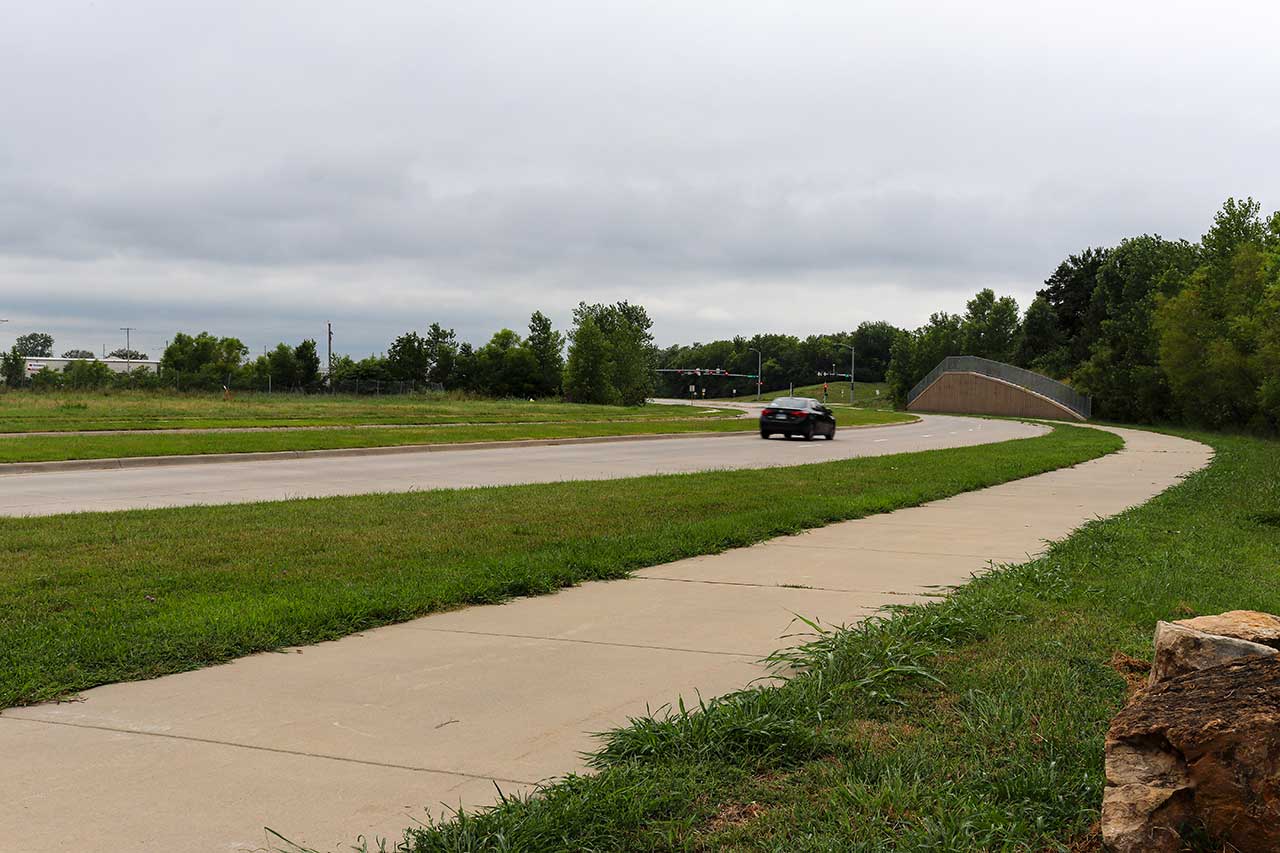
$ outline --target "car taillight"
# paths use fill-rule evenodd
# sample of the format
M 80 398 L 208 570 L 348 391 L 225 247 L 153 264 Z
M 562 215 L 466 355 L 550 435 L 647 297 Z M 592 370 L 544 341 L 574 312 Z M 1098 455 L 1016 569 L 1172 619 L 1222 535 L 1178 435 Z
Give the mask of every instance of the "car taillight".
M 799 417 L 803 416 L 807 414 L 804 410 L 794 410 L 788 412 L 788 414 L 795 417 Z
M 771 415 L 775 413 L 775 410 L 770 408 L 765 408 L 762 413 L 764 415 Z

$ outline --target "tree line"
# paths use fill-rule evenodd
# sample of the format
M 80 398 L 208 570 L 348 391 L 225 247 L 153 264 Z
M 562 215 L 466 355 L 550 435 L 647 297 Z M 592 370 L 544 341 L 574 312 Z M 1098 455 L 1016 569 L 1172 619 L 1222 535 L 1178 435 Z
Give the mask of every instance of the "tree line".
M 820 372 L 846 373 L 849 353 L 841 344 L 857 347 L 857 381 L 887 381 L 892 399 L 901 406 L 912 388 L 947 355 L 974 355 L 1024 367 L 1064 382 L 1092 396 L 1095 417 L 1137 423 L 1178 422 L 1216 428 L 1235 427 L 1274 432 L 1280 429 L 1280 212 L 1264 219 L 1255 199 L 1227 199 L 1200 241 L 1172 240 L 1149 234 L 1126 239 L 1112 247 L 1088 247 L 1060 262 L 1023 313 L 1014 298 L 983 289 L 967 302 L 963 313 L 936 312 L 919 328 L 904 331 L 884 322 L 864 323 L 852 332 L 810 336 L 760 335 L 669 347 L 660 353 L 660 365 L 669 368 L 722 368 L 732 373 L 755 374 L 758 350 L 762 351 L 764 389 L 771 391 L 816 383 Z M 753 379 L 712 379 L 717 394 L 754 392 Z M 666 374 L 658 384 L 668 395 L 684 394 L 689 378 Z
M 165 350 L 157 374 L 114 375 L 85 351 L 68 351 L 67 357 L 85 356 L 61 375 L 43 372 L 30 381 L 38 387 L 102 387 L 108 383 L 193 389 L 367 390 L 385 383 L 442 388 L 498 397 L 560 397 L 581 402 L 636 405 L 655 393 L 683 397 L 690 380 L 655 369 L 717 368 L 742 375 L 761 372 L 767 392 L 816 383 L 820 373 L 846 373 L 851 345 L 855 348 L 857 381 L 887 382 L 893 400 L 902 405 L 912 387 L 947 355 L 973 355 L 1021 366 L 1060 380 L 1093 397 L 1096 417 L 1127 422 L 1172 422 L 1273 431 L 1280 429 L 1280 212 L 1264 219 L 1257 201 L 1227 199 L 1200 241 L 1170 240 L 1151 234 L 1128 238 L 1111 247 L 1089 247 L 1067 257 L 1053 270 L 1023 313 L 1014 299 L 983 288 L 968 301 L 963 313 L 937 312 L 914 331 L 869 321 L 848 332 L 801 337 L 770 334 L 656 348 L 647 311 L 634 303 L 578 305 L 568 334 L 557 331 L 541 311 L 531 315 L 526 334 L 502 328 L 480 347 L 458 341 L 454 331 L 436 323 L 398 336 L 383 354 L 361 359 L 337 356 L 326 378 L 313 340 L 283 345 L 253 360 L 237 338 L 177 334 Z M 0 358 L 0 372 L 10 386 L 25 383 L 24 358 L 52 355 L 53 339 L 45 333 L 31 333 Z M 754 378 L 711 379 L 716 396 L 754 392 Z M 144 353 L 117 351 L 112 356 L 145 359 Z
M 575 309 L 572 328 L 567 334 L 556 330 L 549 317 L 537 310 L 531 315 L 525 336 L 504 327 L 479 348 L 458 340 L 454 330 L 433 322 L 420 333 L 411 329 L 393 339 L 385 353 L 358 359 L 343 354 L 333 357 L 331 376 L 324 368 L 315 339 L 307 339 L 295 345 L 284 343 L 253 359 L 240 338 L 218 336 L 205 331 L 198 334 L 177 333 L 165 348 L 156 371 L 115 372 L 88 351 L 70 350 L 63 357 L 75 360 L 62 372 L 45 367 L 28 379 L 25 366 L 27 359 L 52 356 L 54 339 L 46 333 L 24 334 L 10 351 L 0 356 L 0 376 L 10 388 L 28 385 L 38 390 L 58 389 L 90 390 L 114 387 L 190 390 L 357 391 L 448 389 L 492 397 L 546 398 L 559 397 L 577 402 L 639 406 L 653 393 L 657 351 L 652 338 L 652 321 L 643 307 L 625 301 L 612 304 L 581 304 Z M 146 361 L 144 353 L 120 350 L 110 356 Z
M 888 379 L 898 401 L 945 355 L 982 355 L 1028 368 L 1060 380 L 1093 397 L 1095 417 L 1126 422 L 1178 422 L 1215 428 L 1234 427 L 1273 432 L 1280 428 L 1280 212 L 1264 219 L 1255 199 L 1226 200 L 1200 241 L 1168 240 L 1152 233 L 1126 239 L 1112 247 L 1089 247 L 1063 260 L 1046 280 L 1019 323 L 1013 299 L 993 300 L 987 290 L 970 302 L 964 318 L 942 313 L 895 343 Z
M 847 373 L 850 365 L 850 353 L 845 344 L 856 349 L 855 379 L 860 382 L 884 382 L 894 341 L 903 331 L 886 322 L 864 322 L 851 332 L 811 335 L 802 339 L 792 335 L 766 334 L 685 345 L 674 345 L 659 351 L 659 367 L 671 370 L 702 368 L 720 369 L 747 377 L 755 375 L 759 369 L 765 391 L 777 391 L 818 382 L 818 373 Z M 757 386 L 754 378 L 713 378 L 695 380 L 710 385 L 709 392 L 712 396 L 753 395 Z M 666 372 L 658 381 L 659 391 L 666 396 L 687 396 L 687 387 L 695 382 L 690 377 Z

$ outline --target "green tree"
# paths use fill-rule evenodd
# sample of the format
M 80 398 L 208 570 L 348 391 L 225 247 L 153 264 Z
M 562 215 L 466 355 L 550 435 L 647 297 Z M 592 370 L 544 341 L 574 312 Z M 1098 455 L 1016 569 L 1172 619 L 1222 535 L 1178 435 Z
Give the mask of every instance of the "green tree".
M 476 357 L 472 345 L 468 342 L 462 342 L 459 347 L 450 375 L 452 387 L 466 391 L 477 391 L 477 370 Z
M 476 351 L 475 358 L 478 384 L 482 390 L 496 397 L 529 397 L 536 393 L 539 379 L 537 359 L 515 331 L 503 329 L 493 335 L 487 344 Z
M 64 387 L 73 390 L 98 390 L 113 384 L 115 376 L 114 371 L 104 363 L 95 359 L 77 359 L 68 365 L 63 372 L 63 379 Z
M 551 396 L 559 394 L 563 380 L 564 366 L 563 354 L 565 342 L 564 335 L 554 330 L 550 319 L 539 311 L 535 311 L 530 318 L 527 342 L 528 347 L 533 354 L 538 367 L 538 396 Z
M 1153 313 L 1159 297 L 1176 295 L 1197 263 L 1199 249 L 1186 241 L 1167 241 L 1155 234 L 1127 239 L 1109 252 L 1099 271 L 1092 306 L 1101 313 L 1098 335 L 1092 345 L 1089 358 L 1072 373 L 1073 384 L 1094 397 L 1094 416 L 1133 422 L 1150 422 L 1170 419 L 1176 412 L 1167 378 L 1158 363 L 1158 336 L 1153 324 Z
M 109 353 L 107 357 L 132 361 L 144 361 L 148 359 L 147 354 L 136 350 L 120 348 Z
M 879 382 L 884 381 L 891 357 L 891 350 L 894 342 L 903 331 L 884 321 L 860 323 L 849 341 L 856 349 L 856 380 L 862 382 Z
M 1056 268 L 1037 295 L 1045 299 L 1055 316 L 1056 324 L 1067 350 L 1067 358 L 1072 367 L 1088 358 L 1092 345 L 1097 336 L 1101 319 L 1100 311 L 1092 305 L 1098 274 L 1108 256 L 1109 249 L 1089 247 L 1078 254 L 1071 255 Z
M 1262 246 L 1267 237 L 1267 228 L 1260 216 L 1260 204 L 1250 197 L 1240 202 L 1230 196 L 1215 215 L 1213 225 L 1201 239 L 1202 257 L 1205 263 L 1213 267 L 1220 276 L 1228 271 L 1239 248 L 1244 245 Z
M 1269 235 L 1256 202 L 1227 200 L 1201 244 L 1203 263 L 1191 274 L 1180 292 L 1160 300 L 1154 318 L 1159 334 L 1159 362 L 1184 420 L 1217 428 L 1241 424 L 1259 429 L 1275 426 L 1267 407 L 1267 382 L 1274 377 L 1266 343 L 1278 319 L 1271 307 L 1276 278 L 1275 251 L 1268 252 Z
M 249 349 L 238 339 L 233 337 L 217 337 L 207 332 L 201 332 L 195 337 L 179 331 L 166 348 L 160 363 L 160 369 L 163 376 L 182 388 L 201 388 L 214 390 L 232 382 L 239 372 Z
M 967 303 L 962 329 L 964 354 L 977 356 L 1007 363 L 1013 360 L 1020 332 L 1020 314 L 1016 301 L 1011 297 L 996 298 L 993 290 L 988 288 L 980 291 Z
M 612 381 L 613 366 L 611 362 L 609 340 L 592 315 L 584 314 L 577 322 L 571 337 L 565 372 L 565 389 L 568 399 L 577 403 L 616 404 L 620 401 L 620 396 Z
M 576 328 L 589 318 L 604 336 L 606 343 L 605 351 L 606 381 L 613 388 L 610 396 L 615 398 L 623 405 L 641 405 L 654 392 L 657 351 L 651 333 L 652 322 L 642 306 L 623 301 L 610 305 L 580 303 L 574 314 Z
M 388 349 L 386 358 L 387 366 L 392 378 L 403 381 L 426 382 L 431 366 L 431 357 L 427 341 L 415 332 L 410 330 L 396 338 Z
M 1014 358 L 1016 364 L 1052 377 L 1059 378 L 1067 375 L 1070 368 L 1068 351 L 1064 345 L 1056 314 L 1045 296 L 1037 296 L 1029 305 L 1023 321 Z
M 385 358 L 373 355 L 357 361 L 348 355 L 339 355 L 334 358 L 333 378 L 331 386 L 335 391 L 343 393 L 371 393 L 382 383 L 393 381 Z
M 426 337 L 427 354 L 431 365 L 428 374 L 428 380 L 449 387 L 454 380 L 454 374 L 458 351 L 458 343 L 453 329 L 445 329 L 438 323 L 433 322 L 428 329 Z
M 34 332 L 16 337 L 15 346 L 19 354 L 28 357 L 52 357 L 54 338 L 46 333 Z
M 51 391 L 60 389 L 63 384 L 63 377 L 61 372 L 45 365 L 31 377 L 31 385 L 34 390 L 41 391 Z
M 1264 378 L 1259 389 L 1259 408 L 1269 423 L 1272 431 L 1280 430 L 1280 248 L 1273 245 L 1268 255 L 1269 281 L 1262 305 L 1261 313 L 1264 318 L 1258 354 L 1259 369 Z M 1280 234 L 1280 214 L 1272 218 L 1271 234 Z
M 15 344 L 11 350 L 0 355 L 0 373 L 6 385 L 11 388 L 20 387 L 26 379 L 25 357 Z
M 296 365 L 296 384 L 302 388 L 312 388 L 318 385 L 320 376 L 320 358 L 318 353 L 316 340 L 311 339 L 304 339 L 293 351 L 294 358 Z
M 282 342 L 277 345 L 266 357 L 267 374 L 270 378 L 270 387 L 274 390 L 281 391 L 297 387 L 299 379 L 299 367 L 294 349 Z
M 91 351 L 80 349 L 71 349 L 63 353 L 61 357 L 67 359 L 87 359 L 91 360 L 95 358 L 95 354 Z

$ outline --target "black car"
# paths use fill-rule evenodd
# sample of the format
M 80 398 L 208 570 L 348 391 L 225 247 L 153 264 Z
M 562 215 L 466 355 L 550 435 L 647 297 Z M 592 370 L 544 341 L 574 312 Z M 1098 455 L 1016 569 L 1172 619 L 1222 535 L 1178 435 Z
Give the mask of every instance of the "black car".
M 834 439 L 836 431 L 836 418 L 831 410 L 812 398 L 782 397 L 774 400 L 762 411 L 760 419 L 760 436 L 765 439 L 775 434 L 782 434 L 789 438 L 795 434 L 809 441 L 816 435 L 823 435 L 829 440 Z

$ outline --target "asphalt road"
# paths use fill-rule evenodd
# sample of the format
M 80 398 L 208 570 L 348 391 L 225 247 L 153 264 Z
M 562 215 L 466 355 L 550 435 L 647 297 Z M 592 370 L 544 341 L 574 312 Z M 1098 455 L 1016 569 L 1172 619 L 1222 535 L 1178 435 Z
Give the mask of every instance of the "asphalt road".
M 266 460 L 129 469 L 48 472 L 0 475 L 0 516 L 19 516 L 277 500 L 297 498 L 573 480 L 594 480 L 721 469 L 773 467 L 938 448 L 975 445 L 1042 434 L 1048 428 L 1016 422 L 928 414 L 915 424 L 841 430 L 836 441 L 762 440 L 754 432 L 730 436 L 591 444 L 488 449 L 442 453 L 413 453 L 379 456 Z

